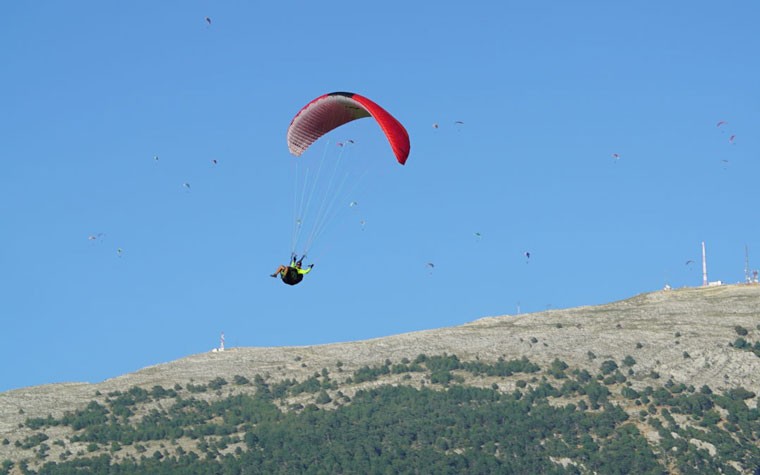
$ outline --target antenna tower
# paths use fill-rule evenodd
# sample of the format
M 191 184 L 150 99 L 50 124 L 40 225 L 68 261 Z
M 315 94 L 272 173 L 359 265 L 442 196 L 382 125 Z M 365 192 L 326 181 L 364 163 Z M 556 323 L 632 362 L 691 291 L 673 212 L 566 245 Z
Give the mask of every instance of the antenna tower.
M 749 258 L 748 247 L 745 243 L 745 283 L 749 284 L 749 283 L 753 282 L 751 281 L 749 265 Z
M 708 284 L 707 270 L 706 257 L 705 243 L 706 242 L 702 241 L 702 259 L 703 281 L 703 286 L 707 286 Z
M 224 347 L 225 339 L 224 332 L 222 332 L 220 338 L 220 344 L 219 351 L 224 351 Z

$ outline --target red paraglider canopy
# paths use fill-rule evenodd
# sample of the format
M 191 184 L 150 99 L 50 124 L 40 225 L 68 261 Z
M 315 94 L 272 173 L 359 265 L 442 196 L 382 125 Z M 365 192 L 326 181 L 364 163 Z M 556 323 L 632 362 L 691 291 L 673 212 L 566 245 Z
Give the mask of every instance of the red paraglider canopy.
M 340 126 L 357 119 L 368 117 L 373 117 L 380 126 L 387 138 L 398 162 L 403 165 L 407 160 L 410 150 L 410 143 L 408 133 L 401 123 L 379 105 L 367 98 L 351 92 L 336 92 L 323 95 L 311 101 L 298 112 L 292 120 L 287 132 L 288 148 L 293 155 L 299 156 L 313 143 L 323 135 Z

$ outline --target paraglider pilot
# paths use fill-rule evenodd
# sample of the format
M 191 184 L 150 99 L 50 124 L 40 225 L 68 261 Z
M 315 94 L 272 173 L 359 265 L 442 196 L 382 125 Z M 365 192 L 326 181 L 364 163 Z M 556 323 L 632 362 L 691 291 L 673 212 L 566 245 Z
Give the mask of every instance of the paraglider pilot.
M 291 258 L 291 262 L 289 266 L 280 265 L 275 273 L 270 275 L 271 277 L 275 278 L 279 275 L 284 283 L 291 285 L 296 285 L 302 281 L 304 275 L 308 274 L 314 266 L 314 264 L 309 265 L 306 269 L 302 268 L 302 262 L 305 257 L 305 255 L 298 259 L 296 254 L 292 254 Z

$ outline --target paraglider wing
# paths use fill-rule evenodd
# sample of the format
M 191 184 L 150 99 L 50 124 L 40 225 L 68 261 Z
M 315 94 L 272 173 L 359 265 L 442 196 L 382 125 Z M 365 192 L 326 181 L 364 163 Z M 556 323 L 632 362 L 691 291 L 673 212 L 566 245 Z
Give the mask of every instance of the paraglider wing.
M 293 155 L 299 156 L 313 143 L 323 135 L 334 129 L 354 120 L 367 117 L 373 117 L 380 126 L 387 138 L 398 162 L 403 165 L 407 160 L 410 149 L 409 135 L 403 125 L 384 109 L 369 99 L 358 94 L 347 92 L 335 92 L 323 95 L 313 100 L 300 110 L 292 120 L 287 132 L 288 148 Z

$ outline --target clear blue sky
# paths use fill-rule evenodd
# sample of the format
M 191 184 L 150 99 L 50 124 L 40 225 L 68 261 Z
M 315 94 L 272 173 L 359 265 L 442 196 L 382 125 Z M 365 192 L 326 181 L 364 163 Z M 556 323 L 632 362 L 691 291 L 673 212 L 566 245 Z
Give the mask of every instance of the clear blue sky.
M 744 279 L 744 248 L 749 246 L 751 268 L 760 268 L 758 197 L 760 130 L 760 4 L 749 0 L 733 2 L 433 2 L 191 1 L 156 2 L 11 2 L 4 6 L 0 42 L 0 322 L 0 390 L 54 382 L 97 381 L 213 348 L 224 330 L 228 346 L 292 346 L 356 340 L 464 323 L 485 316 L 605 303 L 663 287 L 701 284 L 700 241 L 707 242 L 710 279 L 736 282 Z M 383 105 L 407 127 L 413 148 L 406 166 L 397 165 L 379 128 L 369 118 L 352 123 L 319 142 L 302 157 L 319 156 L 338 140 L 354 138 L 353 155 L 372 158 L 376 173 L 361 180 L 359 206 L 345 206 L 309 254 L 316 267 L 301 285 L 292 288 L 268 276 L 289 255 L 293 212 L 292 162 L 285 143 L 286 126 L 302 105 L 325 92 L 356 91 Z

